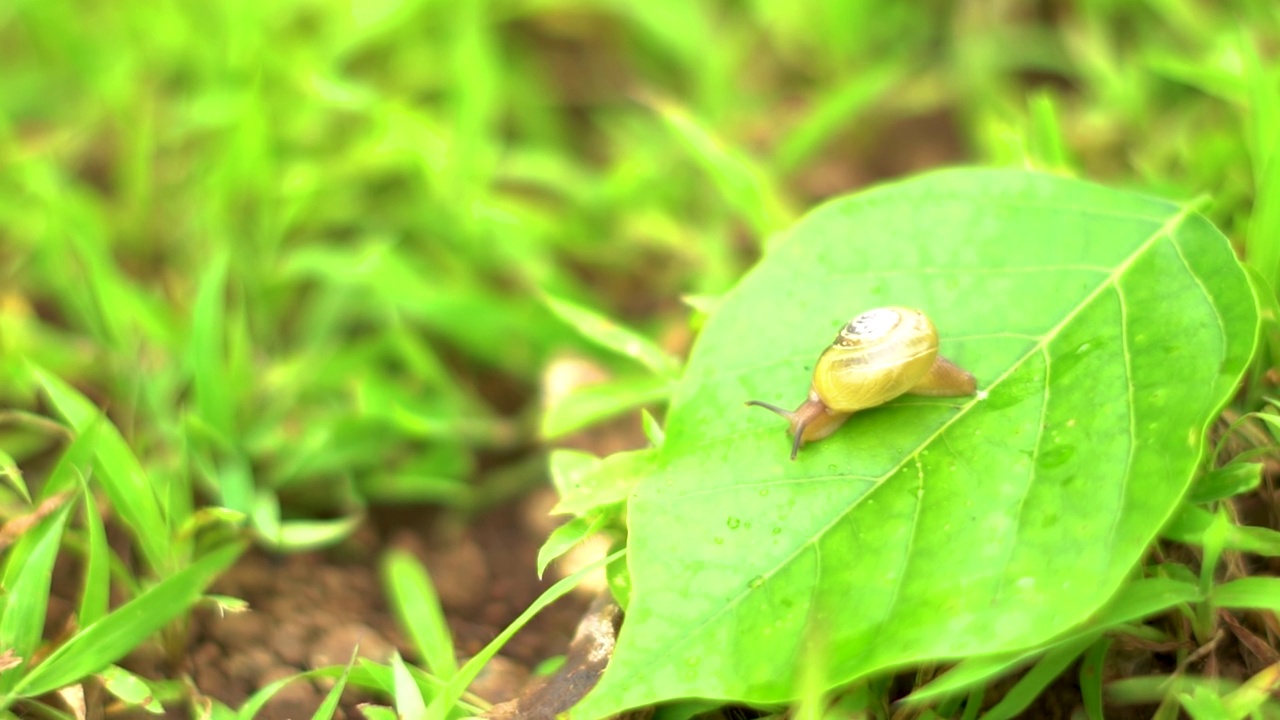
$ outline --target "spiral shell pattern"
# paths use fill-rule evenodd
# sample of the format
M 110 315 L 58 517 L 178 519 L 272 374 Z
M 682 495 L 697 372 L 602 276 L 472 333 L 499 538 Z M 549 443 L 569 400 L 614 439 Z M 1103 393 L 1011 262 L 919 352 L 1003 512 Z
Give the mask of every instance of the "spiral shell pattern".
M 924 378 L 934 363 L 938 350 L 938 334 L 932 322 L 919 310 L 902 307 L 884 307 L 863 312 L 844 326 L 830 347 L 820 356 L 814 371 L 813 388 L 827 408 L 840 412 L 853 412 L 879 405 L 907 392 Z

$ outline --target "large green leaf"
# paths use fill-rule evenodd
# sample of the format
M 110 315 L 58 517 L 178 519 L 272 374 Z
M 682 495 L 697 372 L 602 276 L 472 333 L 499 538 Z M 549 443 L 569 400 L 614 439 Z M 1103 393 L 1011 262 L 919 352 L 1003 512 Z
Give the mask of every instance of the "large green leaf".
M 1232 392 L 1253 350 L 1258 319 L 1250 287 L 1226 240 L 1201 216 L 1168 202 L 1051 176 L 1018 172 L 965 170 L 938 173 L 829 203 L 797 224 L 725 300 L 706 326 L 673 399 L 658 469 L 640 482 L 629 499 L 631 603 L 609 671 L 574 716 L 590 717 L 681 695 L 777 702 L 789 697 L 809 636 L 826 655 L 828 685 L 916 661 L 1012 651 L 1042 643 L 1085 620 L 1113 595 L 1185 492 L 1201 454 L 1203 430 Z M 742 403 L 754 398 L 794 407 L 804 398 L 815 358 L 852 314 L 883 304 L 922 307 L 942 334 L 942 353 L 975 373 L 981 391 L 975 398 L 904 398 L 854 417 L 831 438 L 805 447 L 792 463 L 781 419 Z

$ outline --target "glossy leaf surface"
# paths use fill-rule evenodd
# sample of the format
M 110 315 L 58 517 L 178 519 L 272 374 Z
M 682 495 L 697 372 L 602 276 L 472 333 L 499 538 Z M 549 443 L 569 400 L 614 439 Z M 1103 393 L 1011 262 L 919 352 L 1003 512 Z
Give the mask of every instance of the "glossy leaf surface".
M 807 637 L 819 638 L 831 684 L 918 661 L 1014 651 L 1039 644 L 1079 624 L 1110 599 L 1185 492 L 1202 452 L 1203 430 L 1232 393 L 1254 346 L 1258 318 L 1250 286 L 1226 239 L 1199 215 L 1169 202 L 1056 177 L 1010 171 L 964 170 L 937 173 L 828 203 L 794 226 L 710 318 L 676 390 L 660 456 L 629 498 L 631 601 L 610 670 L 573 716 L 592 718 L 653 701 L 688 696 L 774 701 L 790 698 Z M 816 356 L 851 316 L 884 304 L 919 307 L 934 318 L 945 355 L 977 375 L 980 393 L 970 398 L 903 398 L 855 416 L 831 438 L 806 446 L 792 463 L 783 420 L 742 403 L 753 398 L 793 408 L 804 398 Z

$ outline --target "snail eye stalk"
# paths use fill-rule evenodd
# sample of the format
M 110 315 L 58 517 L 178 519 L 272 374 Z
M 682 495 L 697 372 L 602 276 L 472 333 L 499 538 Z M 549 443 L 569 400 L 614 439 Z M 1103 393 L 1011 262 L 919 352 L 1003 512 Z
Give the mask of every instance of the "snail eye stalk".
M 791 461 L 796 460 L 799 451 L 803 443 L 804 430 L 808 422 L 801 422 L 796 428 L 794 435 L 790 456 Z
M 945 397 L 971 395 L 977 390 L 974 376 L 938 354 L 939 339 L 936 327 L 922 311 L 905 307 L 884 307 L 869 310 L 855 317 L 842 329 L 833 342 L 817 359 L 807 399 L 792 411 L 758 400 L 747 401 L 746 405 L 762 407 L 786 419 L 792 434 L 791 459 L 795 461 L 802 445 L 829 437 L 854 413 L 881 405 L 905 394 Z
M 805 430 L 812 418 L 763 401 L 753 400 L 745 402 L 746 406 L 757 406 L 770 411 L 788 420 L 791 425 L 791 430 L 794 436 L 790 459 L 795 460 L 802 445 Z

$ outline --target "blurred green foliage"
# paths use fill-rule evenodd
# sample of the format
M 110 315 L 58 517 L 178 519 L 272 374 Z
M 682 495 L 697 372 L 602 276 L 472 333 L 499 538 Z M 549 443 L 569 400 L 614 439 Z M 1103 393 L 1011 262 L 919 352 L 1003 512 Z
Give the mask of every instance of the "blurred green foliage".
M 633 322 L 653 337 L 681 322 L 680 294 L 717 295 L 757 256 L 759 243 L 820 197 L 925 166 L 967 160 L 1028 164 L 1138 185 L 1181 199 L 1212 191 L 1211 213 L 1242 245 L 1268 281 L 1280 273 L 1274 163 L 1268 163 L 1280 117 L 1275 51 L 1280 23 L 1270 2 L 901 3 L 381 1 L 187 4 L 16 2 L 0 13 L 0 41 L 7 49 L 0 89 L 0 260 L 3 399 L 11 406 L 38 408 L 20 363 L 25 357 L 83 388 L 110 411 L 151 468 L 201 477 L 213 501 L 272 523 L 278 519 L 260 491 L 278 492 L 308 516 L 343 517 L 372 500 L 474 501 L 477 464 L 486 454 L 508 457 L 536 440 L 538 376 L 557 352 L 601 353 L 536 298 L 545 291 Z M 632 378 L 596 416 L 660 398 L 660 385 Z
M 104 504 L 132 482 L 152 487 L 156 502 L 134 501 L 164 531 L 141 542 L 151 571 L 166 577 L 201 555 L 192 538 L 229 518 L 248 517 L 264 542 L 288 549 L 329 542 L 350 531 L 372 502 L 431 501 L 469 509 L 542 477 L 539 430 L 555 435 L 640 405 L 660 408 L 670 367 L 655 371 L 613 342 L 633 328 L 648 359 L 681 354 L 689 313 L 677 299 L 706 308 L 760 255 L 771 234 L 818 200 L 885 178 L 956 161 L 1028 165 L 1188 199 L 1208 193 L 1205 211 L 1232 237 L 1263 281 L 1280 288 L 1280 19 L 1271 0 L 1093 0 L 1032 2 L 817 0 L 285 0 L 274 3 L 11 0 L 0 4 L 0 470 L 7 485 L 38 488 L 72 432 L 96 426 L 77 398 L 106 411 L 90 460 L 76 460 Z M 549 362 L 568 353 L 594 358 L 615 380 L 543 422 L 539 383 Z M 583 336 L 595 316 L 622 324 L 609 338 Z M 21 490 L 2 504 L 6 518 L 24 511 Z

